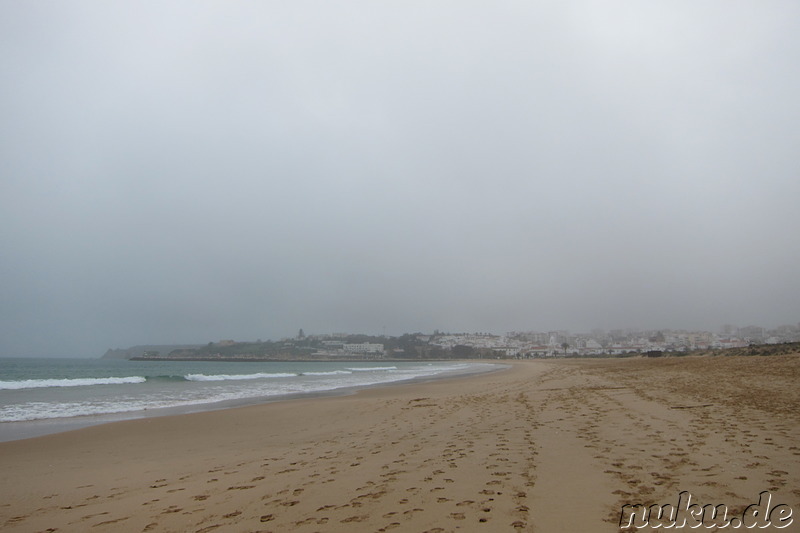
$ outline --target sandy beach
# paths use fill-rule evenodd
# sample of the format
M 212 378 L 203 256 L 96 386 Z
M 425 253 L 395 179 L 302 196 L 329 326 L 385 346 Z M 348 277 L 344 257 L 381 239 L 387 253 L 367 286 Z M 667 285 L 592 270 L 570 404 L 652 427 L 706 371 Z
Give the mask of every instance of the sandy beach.
M 12 532 L 62 531 L 169 532 L 452 532 L 618 532 L 622 506 L 677 503 L 679 493 L 686 490 L 698 504 L 725 504 L 729 514 L 740 515 L 767 490 L 773 507 L 780 503 L 794 510 L 793 522 L 779 531 L 800 531 L 800 355 L 767 357 L 693 357 L 646 359 L 533 361 L 513 362 L 508 370 L 484 375 L 370 389 L 348 396 L 294 400 L 227 410 L 112 423 L 60 434 L 0 444 L 0 530 Z

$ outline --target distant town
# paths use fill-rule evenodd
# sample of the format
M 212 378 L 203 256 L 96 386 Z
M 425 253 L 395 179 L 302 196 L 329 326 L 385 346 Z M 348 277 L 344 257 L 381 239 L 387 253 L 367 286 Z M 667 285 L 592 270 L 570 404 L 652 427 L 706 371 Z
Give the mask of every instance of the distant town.
M 272 341 L 244 341 L 222 340 L 201 345 L 147 345 L 121 349 L 109 349 L 103 358 L 143 360 L 237 360 L 246 361 L 293 360 L 420 360 L 463 359 L 521 359 L 563 357 L 619 357 L 639 354 L 653 356 L 686 354 L 699 351 L 732 349 L 800 342 L 800 323 L 769 329 L 757 326 L 724 326 L 717 332 L 661 329 L 657 330 L 593 330 L 587 333 L 573 333 L 562 330 L 539 332 L 511 332 L 501 335 L 486 333 L 450 333 L 436 330 L 432 333 L 409 333 L 397 337 L 342 333 L 306 335 L 301 328 L 295 337 Z

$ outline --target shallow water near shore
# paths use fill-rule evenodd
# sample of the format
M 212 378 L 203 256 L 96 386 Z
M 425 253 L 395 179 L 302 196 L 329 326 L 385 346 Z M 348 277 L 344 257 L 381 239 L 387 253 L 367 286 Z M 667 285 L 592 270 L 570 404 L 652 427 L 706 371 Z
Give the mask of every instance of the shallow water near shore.
M 112 421 L 214 409 L 306 395 L 337 394 L 360 388 L 405 381 L 430 379 L 494 370 L 500 366 L 483 362 L 437 362 L 349 361 L 316 362 L 138 361 L 91 359 L 17 359 L 0 359 L 0 441 L 14 440 Z

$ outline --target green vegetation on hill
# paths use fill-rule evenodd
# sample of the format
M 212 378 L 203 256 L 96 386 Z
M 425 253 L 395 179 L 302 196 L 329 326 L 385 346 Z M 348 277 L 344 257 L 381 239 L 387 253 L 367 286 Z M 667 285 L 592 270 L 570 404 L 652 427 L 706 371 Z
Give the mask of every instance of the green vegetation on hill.
M 147 357 L 156 354 L 166 354 L 179 349 L 190 349 L 197 348 L 197 345 L 140 345 L 122 349 L 108 349 L 102 357 L 104 359 L 128 359 L 140 357 Z
M 132 358 L 137 359 L 232 360 L 319 360 L 331 358 L 388 359 L 427 360 L 481 358 L 495 358 L 501 355 L 490 349 L 467 346 L 456 346 L 450 349 L 421 340 L 419 334 L 405 334 L 399 337 L 389 337 L 355 334 L 334 338 L 307 337 L 299 334 L 297 338 L 278 341 L 237 342 L 230 340 L 209 343 L 205 345 L 135 354 Z M 381 344 L 384 348 L 384 354 L 331 354 L 330 341 L 335 343 L 348 344 Z
M 687 352 L 692 355 L 734 356 L 764 356 L 794 354 L 800 354 L 800 342 L 789 342 L 777 344 L 761 344 L 738 348 L 730 348 L 719 350 L 704 350 Z

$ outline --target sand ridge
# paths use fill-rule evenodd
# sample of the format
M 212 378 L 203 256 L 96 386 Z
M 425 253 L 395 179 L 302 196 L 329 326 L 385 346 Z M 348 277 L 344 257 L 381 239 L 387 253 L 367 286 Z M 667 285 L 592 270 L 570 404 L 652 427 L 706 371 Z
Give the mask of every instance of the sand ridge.
M 123 422 L 0 445 L 3 499 L 0 505 L 0 525 L 4 531 L 296 531 L 499 532 L 619 531 L 620 508 L 627 503 L 668 503 L 683 489 L 704 503 L 723 503 L 739 513 L 765 490 L 800 513 L 800 402 L 796 386 L 800 363 L 799 356 L 529 361 L 500 373 L 368 390 L 353 396 L 297 400 L 216 412 Z M 799 517 L 787 531 L 798 531 Z

